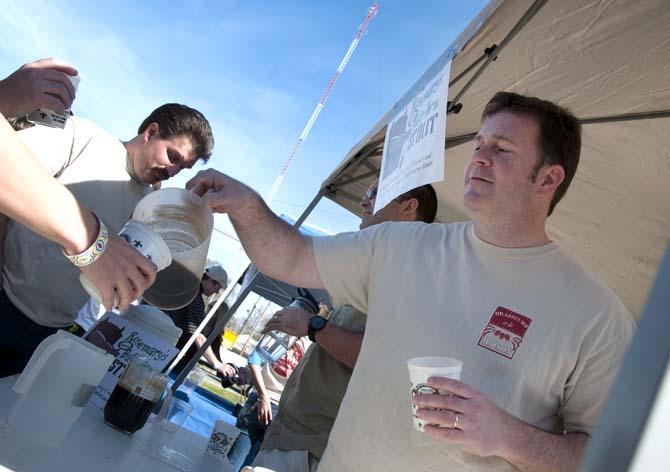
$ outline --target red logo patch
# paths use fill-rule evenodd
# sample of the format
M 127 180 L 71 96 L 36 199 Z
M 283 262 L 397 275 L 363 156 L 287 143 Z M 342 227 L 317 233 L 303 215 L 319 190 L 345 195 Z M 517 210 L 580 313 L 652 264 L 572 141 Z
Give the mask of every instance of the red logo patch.
M 503 356 L 512 359 L 517 351 L 528 328 L 533 320 L 509 309 L 498 306 L 492 315 L 490 320 L 484 329 L 477 345 Z

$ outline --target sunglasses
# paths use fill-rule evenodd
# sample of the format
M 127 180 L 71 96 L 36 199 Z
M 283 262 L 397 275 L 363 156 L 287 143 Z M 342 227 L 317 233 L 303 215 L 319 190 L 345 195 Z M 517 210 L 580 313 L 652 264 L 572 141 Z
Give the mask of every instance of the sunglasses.
M 364 193 L 363 200 L 367 199 L 368 200 L 373 200 L 376 198 L 378 190 L 378 186 L 374 186 L 376 187 L 370 188 L 365 194 Z

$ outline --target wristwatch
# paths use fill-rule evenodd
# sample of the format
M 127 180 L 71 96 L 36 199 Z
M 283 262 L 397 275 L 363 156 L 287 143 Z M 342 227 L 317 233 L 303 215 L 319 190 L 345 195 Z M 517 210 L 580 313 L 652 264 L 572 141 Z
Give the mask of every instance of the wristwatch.
M 315 316 L 311 317 L 309 321 L 308 328 L 308 337 L 312 342 L 316 342 L 315 335 L 318 331 L 323 330 L 329 321 L 325 318 L 316 314 Z

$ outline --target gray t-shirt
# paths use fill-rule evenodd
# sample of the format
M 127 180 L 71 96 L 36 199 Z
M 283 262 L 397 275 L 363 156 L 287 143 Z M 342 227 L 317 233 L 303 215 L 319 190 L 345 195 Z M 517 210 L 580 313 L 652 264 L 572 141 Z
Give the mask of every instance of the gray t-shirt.
M 116 235 L 130 217 L 137 202 L 151 190 L 149 186 L 139 184 L 131 179 L 126 169 L 127 152 L 123 143 L 88 120 L 72 117 L 64 129 L 37 126 L 21 131 L 18 135 L 44 167 L 71 191 L 82 204 L 95 213 L 107 226 L 110 232 Z M 15 221 L 10 221 L 7 227 L 4 249 L 3 288 L 11 302 L 24 314 L 38 324 L 53 327 L 63 327 L 72 324 L 79 310 L 89 298 L 79 283 L 79 270 L 65 258 L 59 245 L 37 234 Z

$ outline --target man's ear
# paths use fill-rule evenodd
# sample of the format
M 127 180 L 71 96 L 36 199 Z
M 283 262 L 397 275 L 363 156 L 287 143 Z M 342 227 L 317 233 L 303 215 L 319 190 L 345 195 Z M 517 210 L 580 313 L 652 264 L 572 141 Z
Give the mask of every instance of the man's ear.
M 544 168 L 539 171 L 538 179 L 540 182 L 540 186 L 538 190 L 541 193 L 547 193 L 553 195 L 556 190 L 565 179 L 565 172 L 562 166 L 555 164 L 556 165 L 551 165 Z
M 143 133 L 144 141 L 148 141 L 153 138 L 158 138 L 160 135 L 159 131 L 160 131 L 158 123 L 154 122 L 151 122 L 144 131 Z
M 403 217 L 406 217 L 412 220 L 416 219 L 416 215 L 419 205 L 418 199 L 414 198 L 410 198 L 405 200 L 400 203 L 401 207 L 400 211 Z

